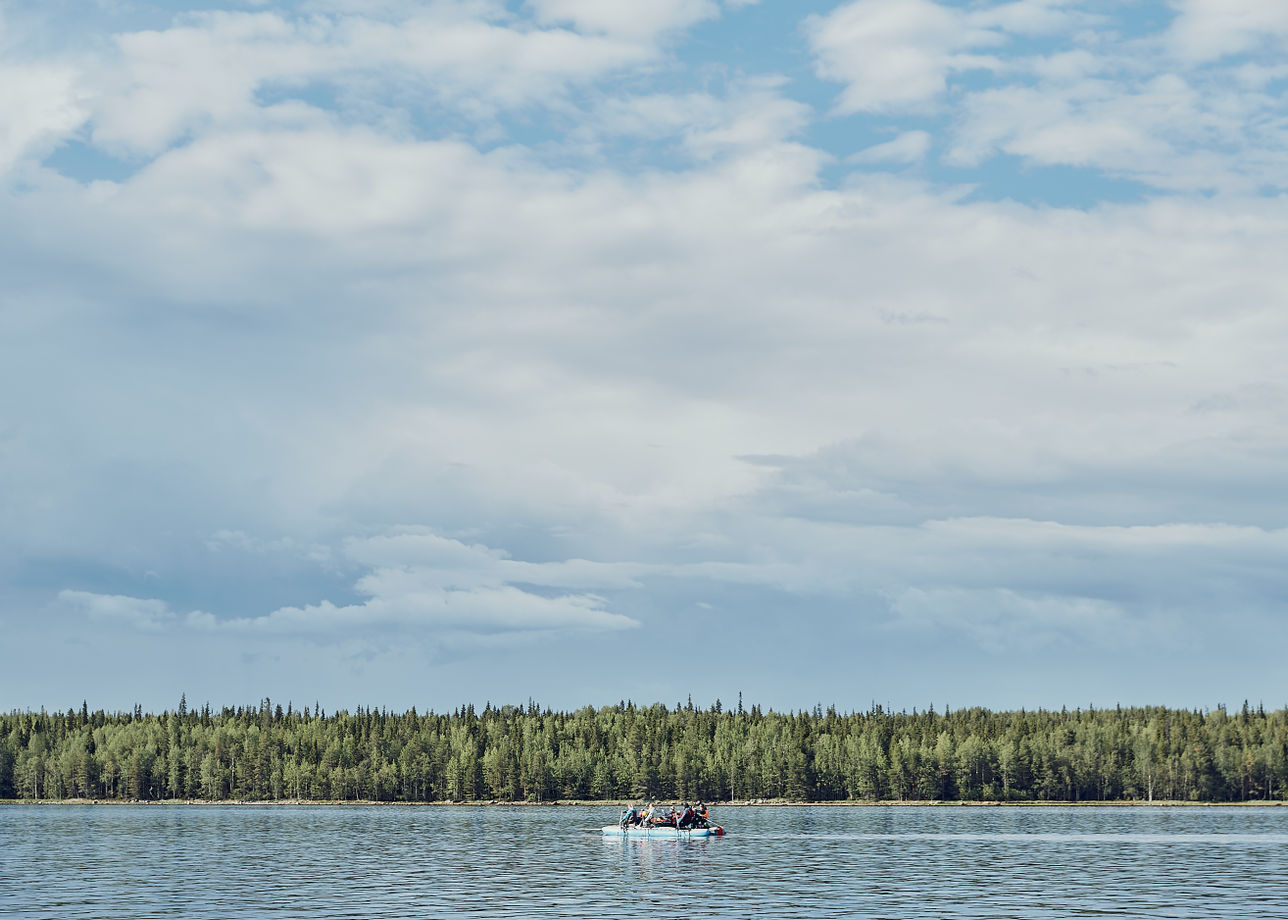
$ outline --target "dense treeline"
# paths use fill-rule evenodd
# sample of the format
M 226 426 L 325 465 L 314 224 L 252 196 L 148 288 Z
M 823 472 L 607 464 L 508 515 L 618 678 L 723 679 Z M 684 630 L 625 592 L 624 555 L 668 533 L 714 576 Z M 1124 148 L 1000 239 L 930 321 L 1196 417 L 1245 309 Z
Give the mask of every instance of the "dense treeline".
M 334 713 L 274 705 L 267 699 L 253 707 L 189 710 L 185 702 L 163 714 L 89 712 L 88 706 L 62 713 L 14 712 L 0 716 L 0 798 L 200 799 L 217 800 L 325 799 L 390 801 L 611 799 L 972 800 L 1108 801 L 1135 800 L 1243 801 L 1288 798 L 1288 710 L 1190 711 L 1154 707 L 1104 710 L 994 712 L 978 708 L 949 711 L 839 713 L 834 709 L 790 713 L 710 707 L 621 704 L 566 713 L 528 706 L 468 707 L 446 714 L 359 709 Z

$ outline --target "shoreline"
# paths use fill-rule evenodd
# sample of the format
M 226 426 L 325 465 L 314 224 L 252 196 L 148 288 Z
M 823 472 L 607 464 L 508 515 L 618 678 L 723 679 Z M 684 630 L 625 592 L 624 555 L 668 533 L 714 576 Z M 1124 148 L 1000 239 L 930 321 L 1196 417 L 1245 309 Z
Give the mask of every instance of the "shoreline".
M 623 807 L 647 800 L 586 800 L 564 799 L 541 802 L 496 800 L 444 801 L 315 800 L 311 799 L 233 800 L 178 799 L 144 800 L 73 798 L 53 800 L 18 799 L 0 799 L 0 806 L 13 805 L 61 806 L 65 805 L 122 806 L 183 806 L 206 807 L 237 806 L 263 807 L 268 806 L 313 807 L 462 807 L 477 808 L 500 807 Z M 1014 808 L 1018 807 L 1059 808 L 1071 807 L 1082 808 L 1102 807 L 1123 808 L 1211 808 L 1215 807 L 1268 808 L 1288 806 L 1288 800 L 1264 800 L 1233 802 L 1205 801 L 1150 801 L 1140 800 L 1098 801 L 959 801 L 952 800 L 890 801 L 795 801 L 774 799 L 707 803 L 710 808 L 778 807 L 915 808 Z

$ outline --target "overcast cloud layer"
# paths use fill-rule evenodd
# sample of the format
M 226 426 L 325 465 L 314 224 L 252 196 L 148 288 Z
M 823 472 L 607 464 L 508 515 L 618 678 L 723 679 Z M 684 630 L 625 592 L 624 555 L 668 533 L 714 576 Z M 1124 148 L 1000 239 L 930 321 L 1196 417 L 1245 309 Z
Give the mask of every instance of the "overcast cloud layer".
M 1276 0 L 778 3 L 774 0 L 468 0 L 233 4 L 224 8 L 105 2 L 0 5 L 0 707 L 172 705 L 177 699 L 435 707 L 534 698 L 554 706 L 745 697 L 774 707 L 988 705 L 1285 703 L 1288 636 L 1288 200 L 1288 7 Z

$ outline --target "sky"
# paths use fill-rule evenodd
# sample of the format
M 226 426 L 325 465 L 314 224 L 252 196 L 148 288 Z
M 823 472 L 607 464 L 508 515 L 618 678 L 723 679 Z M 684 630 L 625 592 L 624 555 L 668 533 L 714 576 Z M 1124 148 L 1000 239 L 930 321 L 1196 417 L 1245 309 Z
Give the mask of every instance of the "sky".
M 1279 0 L 312 0 L 213 4 L 135 0 L 0 0 L 0 708 L 172 708 L 179 701 L 437 709 L 532 700 L 556 708 L 646 702 L 841 708 L 1284 705 L 1288 698 L 1288 96 L 1288 7 Z

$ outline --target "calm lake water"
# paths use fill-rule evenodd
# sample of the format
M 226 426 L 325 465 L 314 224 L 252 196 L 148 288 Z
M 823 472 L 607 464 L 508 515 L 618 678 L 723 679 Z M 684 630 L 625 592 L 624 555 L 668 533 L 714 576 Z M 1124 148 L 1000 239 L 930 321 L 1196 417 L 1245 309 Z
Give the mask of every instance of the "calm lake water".
M 1288 808 L 720 807 L 711 810 L 729 836 L 690 840 L 603 838 L 596 828 L 617 818 L 613 808 L 564 807 L 84 806 L 0 806 L 0 916 L 8 918 L 341 918 L 706 916 L 752 918 L 1064 918 L 1095 915 L 1140 918 L 1288 918 Z

